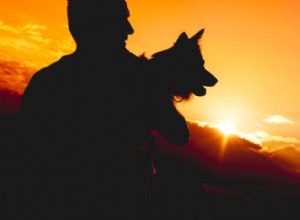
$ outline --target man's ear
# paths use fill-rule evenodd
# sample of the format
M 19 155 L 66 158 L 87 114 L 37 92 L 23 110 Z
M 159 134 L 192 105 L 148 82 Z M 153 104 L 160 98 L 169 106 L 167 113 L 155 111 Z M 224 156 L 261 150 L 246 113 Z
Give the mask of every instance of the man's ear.
M 182 32 L 179 36 L 176 42 L 175 41 L 175 45 L 179 45 L 187 41 L 188 39 L 188 37 L 186 33 L 184 32 Z

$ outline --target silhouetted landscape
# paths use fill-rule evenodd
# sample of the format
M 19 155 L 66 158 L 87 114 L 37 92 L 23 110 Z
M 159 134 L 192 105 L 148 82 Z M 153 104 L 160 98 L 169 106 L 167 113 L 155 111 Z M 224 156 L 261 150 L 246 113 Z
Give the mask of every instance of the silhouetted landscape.
M 260 146 L 234 135 L 226 137 L 217 129 L 209 127 L 202 127 L 193 122 L 189 122 L 191 138 L 187 146 L 183 148 L 170 145 L 163 137 L 159 136 L 159 141 L 155 159 L 157 171 L 155 188 L 158 202 L 155 204 L 160 204 L 159 211 L 163 212 L 167 209 L 170 215 L 175 214 L 167 219 L 276 219 L 298 219 L 300 215 L 300 189 L 299 158 L 300 154 L 295 148 L 285 148 L 272 152 L 264 152 Z
M 300 185 L 299 162 L 300 154 L 296 149 L 289 147 L 280 149 L 271 153 L 262 151 L 261 147 L 237 136 L 233 135 L 226 137 L 219 131 L 210 127 L 203 127 L 193 122 L 188 122 L 191 134 L 191 139 L 186 147 L 178 147 L 171 144 L 158 134 L 158 144 L 154 161 L 157 172 L 153 181 L 152 215 L 154 219 L 266 219 L 298 219 L 300 215 Z M 18 117 L 12 113 L 11 115 L 1 115 L 1 170 L 4 185 L 3 189 L 5 213 L 13 217 L 14 210 L 18 203 L 15 199 L 19 193 L 15 190 L 20 180 L 20 167 L 22 163 L 21 145 L 18 132 Z

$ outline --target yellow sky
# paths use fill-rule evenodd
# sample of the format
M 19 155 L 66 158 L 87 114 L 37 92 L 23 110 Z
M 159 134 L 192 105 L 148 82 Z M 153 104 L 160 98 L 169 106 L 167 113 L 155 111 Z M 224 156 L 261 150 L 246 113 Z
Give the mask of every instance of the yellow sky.
M 205 97 L 195 98 L 189 103 L 178 105 L 178 109 L 189 119 L 218 123 L 233 122 L 238 130 L 248 134 L 261 135 L 276 137 L 280 140 L 299 144 L 300 136 L 300 99 L 298 90 L 300 78 L 300 2 L 295 0 L 158 0 L 127 0 L 131 15 L 130 20 L 135 30 L 135 34 L 129 37 L 127 48 L 138 55 L 145 52 L 148 57 L 155 52 L 172 46 L 180 33 L 184 30 L 190 36 L 202 28 L 206 29 L 201 43 L 202 51 L 208 69 L 219 79 L 219 83 L 213 88 L 209 88 Z M 40 1 L 34 0 L 20 1 L 0 0 L 0 59 L 1 65 L 0 86 L 22 92 L 34 71 L 57 60 L 64 54 L 72 52 L 74 48 L 74 44 L 67 27 L 66 0 L 52 0 Z M 5 66 L 11 66 L 4 71 Z

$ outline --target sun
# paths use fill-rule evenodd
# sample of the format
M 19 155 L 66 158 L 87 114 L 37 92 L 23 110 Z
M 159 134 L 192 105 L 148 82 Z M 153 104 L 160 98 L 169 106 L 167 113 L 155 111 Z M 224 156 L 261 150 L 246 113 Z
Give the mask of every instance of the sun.
M 236 132 L 236 128 L 234 124 L 230 122 L 225 122 L 227 123 L 221 123 L 216 126 L 218 129 L 226 135 L 230 135 L 235 133 Z

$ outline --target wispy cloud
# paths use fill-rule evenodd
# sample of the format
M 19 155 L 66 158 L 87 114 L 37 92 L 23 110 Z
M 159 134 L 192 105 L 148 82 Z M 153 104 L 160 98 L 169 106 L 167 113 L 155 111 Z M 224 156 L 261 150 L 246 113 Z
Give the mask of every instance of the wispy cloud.
M 14 91 L 20 94 L 23 92 L 31 77 L 38 69 L 58 59 L 62 56 L 71 52 L 74 47 L 74 43 L 72 38 L 62 36 L 55 39 L 53 36 L 59 36 L 59 34 L 52 35 L 56 30 L 50 30 L 46 25 L 42 25 L 31 21 L 24 22 L 18 25 L 11 25 L 1 20 L 0 21 L 0 87 L 12 91 Z
M 16 28 L 7 24 L 5 24 L 1 19 L 0 21 L 0 29 L 1 31 L 5 31 L 13 33 L 18 34 L 20 33 L 19 28 Z
M 48 44 L 51 42 L 51 39 L 43 37 L 43 31 L 47 30 L 46 26 L 37 24 L 32 22 L 28 22 L 22 25 L 17 26 L 13 26 L 5 23 L 1 20 L 0 21 L 0 30 L 3 34 L 2 33 L 1 39 L 5 39 L 4 40 L 5 43 L 12 42 L 16 42 L 18 43 L 16 44 L 11 44 L 6 46 L 14 46 L 14 45 L 18 47 L 21 44 L 17 42 L 25 42 L 27 43 L 21 43 L 22 46 L 22 44 L 26 47 L 27 46 L 32 46 L 33 42 L 37 43 Z M 7 41 L 8 37 L 11 41 Z
M 8 61 L 0 60 L 0 88 L 5 88 L 12 91 L 16 91 L 17 93 L 22 94 L 31 77 L 36 70 L 37 69 L 28 66 L 24 64 L 17 61 Z
M 280 115 L 273 115 L 271 116 L 270 116 L 264 120 L 266 123 L 275 124 L 293 124 L 295 123 L 291 120 Z
M 21 25 L 15 26 L 10 25 L 5 23 L 4 21 L 0 20 L 0 46 L 4 47 L 8 47 L 13 49 L 17 51 L 31 52 L 37 52 L 46 54 L 50 57 L 58 57 L 70 52 L 74 47 L 74 43 L 72 39 L 66 39 L 62 40 L 52 39 L 49 35 L 50 32 L 55 32 L 55 30 L 50 30 L 47 26 L 39 24 L 29 21 Z
M 275 135 L 272 135 L 268 133 L 265 131 L 259 130 L 261 131 L 250 132 L 252 133 L 237 132 L 237 136 L 238 135 L 251 141 L 262 146 L 267 146 L 273 148 L 275 148 L 281 146 L 291 146 L 298 147 L 300 150 L 300 140 L 296 138 L 292 137 L 287 137 Z
M 8 89 L 1 89 L 0 87 L 0 114 L 10 113 L 19 113 L 20 109 L 21 99 L 21 95 L 15 92 Z
M 300 149 L 300 140 L 296 138 L 292 137 L 287 137 L 269 134 L 269 133 L 263 130 L 259 130 L 251 132 L 244 132 L 236 130 L 234 133 L 240 137 L 248 140 L 263 147 L 265 147 L 264 149 L 270 148 L 275 149 L 273 148 L 281 147 L 292 146 L 297 148 Z M 207 126 L 215 128 L 219 128 L 219 124 L 213 123 L 211 122 L 197 121 L 189 120 L 195 122 L 199 125 L 202 126 Z M 281 117 L 277 117 L 282 121 L 283 121 Z M 288 119 L 283 118 L 283 119 L 288 120 Z

